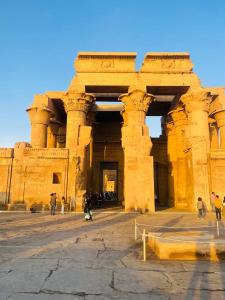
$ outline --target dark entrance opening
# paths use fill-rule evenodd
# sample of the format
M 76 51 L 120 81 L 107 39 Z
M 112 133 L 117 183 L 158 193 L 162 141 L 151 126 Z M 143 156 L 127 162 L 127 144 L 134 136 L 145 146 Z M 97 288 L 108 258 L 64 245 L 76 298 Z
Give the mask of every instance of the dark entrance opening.
M 101 208 L 120 206 L 121 204 L 119 200 L 118 193 L 118 172 L 119 166 L 118 162 L 100 162 L 99 171 L 99 191 L 98 196 L 96 200 L 96 207 Z

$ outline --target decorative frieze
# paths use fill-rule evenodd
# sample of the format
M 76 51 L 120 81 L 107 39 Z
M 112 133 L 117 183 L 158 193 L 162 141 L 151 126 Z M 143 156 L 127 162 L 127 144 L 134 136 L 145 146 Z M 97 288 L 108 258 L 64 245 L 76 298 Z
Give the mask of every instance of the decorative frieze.
M 0 148 L 0 157 L 3 158 L 9 158 L 13 157 L 13 148 Z
M 135 72 L 135 64 L 136 52 L 79 52 L 76 60 L 75 61 L 75 68 L 78 73 L 89 72 L 106 72 L 104 73 L 111 72 Z
M 150 52 L 146 54 L 144 61 L 141 68 L 141 72 L 160 73 L 191 73 L 193 68 L 193 65 L 190 59 L 190 57 L 189 53 L 175 52 L 164 52 L 158 53 Z
M 68 158 L 68 149 L 45 149 L 29 148 L 25 148 L 23 154 L 24 152 L 24 157 L 35 158 L 52 158 L 50 159 L 59 158 Z

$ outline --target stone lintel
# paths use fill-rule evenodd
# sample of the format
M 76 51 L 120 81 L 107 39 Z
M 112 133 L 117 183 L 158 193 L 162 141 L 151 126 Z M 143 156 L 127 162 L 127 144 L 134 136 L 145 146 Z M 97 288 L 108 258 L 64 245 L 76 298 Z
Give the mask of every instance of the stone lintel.
M 95 111 L 99 112 L 97 111 L 105 112 L 103 111 L 110 112 L 114 112 L 119 111 L 119 112 L 123 111 L 124 107 L 124 105 L 123 104 L 113 105 L 103 104 L 105 105 L 101 104 L 100 105 L 96 105 Z
M 119 72 L 125 73 L 128 72 L 135 72 L 135 66 L 136 52 L 79 52 L 74 64 L 77 73 L 93 73 L 98 72 L 96 73 Z
M 51 99 L 62 99 L 64 97 L 65 93 L 64 91 L 48 91 L 44 94 L 47 96 Z
M 185 52 L 148 52 L 145 57 L 141 67 L 140 72 L 161 73 L 191 73 L 193 68 L 193 65 L 190 59 L 190 54 Z

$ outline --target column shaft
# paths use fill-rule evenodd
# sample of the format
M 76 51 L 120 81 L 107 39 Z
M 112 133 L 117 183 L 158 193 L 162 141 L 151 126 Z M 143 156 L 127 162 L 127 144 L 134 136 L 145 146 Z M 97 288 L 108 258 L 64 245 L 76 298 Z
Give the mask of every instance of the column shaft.
M 86 119 L 86 115 L 84 111 L 80 111 L 72 110 L 67 112 L 67 124 L 66 143 L 66 148 L 70 148 L 74 149 L 78 144 L 78 138 L 79 130 L 79 126 L 85 125 Z
M 47 125 L 43 124 L 32 124 L 31 127 L 31 143 L 32 147 L 37 148 L 45 148 L 47 144 Z
M 223 126 L 219 128 L 220 136 L 220 148 L 225 149 L 225 126 Z
M 124 103 L 123 119 L 124 117 L 124 124 L 122 128 L 122 146 L 124 150 L 124 190 L 125 210 L 154 211 L 155 207 L 154 200 L 154 187 L 153 164 L 153 159 L 150 155 L 151 147 L 152 145 L 147 126 L 145 124 L 145 116 L 150 103 L 153 101 L 154 97 L 140 90 L 135 90 L 127 94 L 121 95 L 118 99 Z

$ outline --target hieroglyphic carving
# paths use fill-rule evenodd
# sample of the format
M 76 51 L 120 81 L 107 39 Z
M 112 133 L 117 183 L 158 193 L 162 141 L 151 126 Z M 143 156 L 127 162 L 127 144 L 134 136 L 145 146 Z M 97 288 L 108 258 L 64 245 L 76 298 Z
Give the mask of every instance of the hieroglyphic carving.
M 68 149 L 43 149 L 29 148 L 25 148 L 23 153 L 25 157 L 38 158 L 68 158 Z

